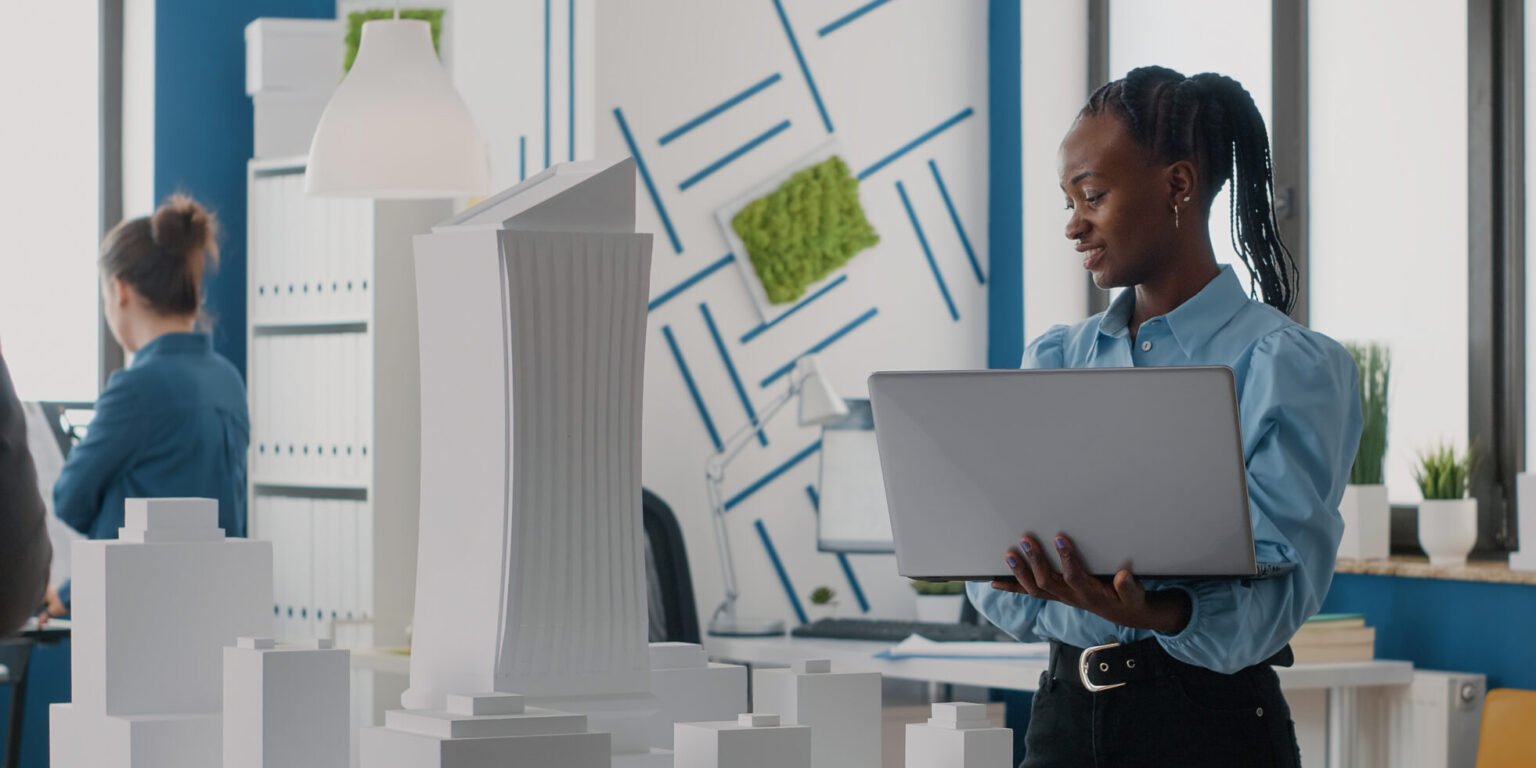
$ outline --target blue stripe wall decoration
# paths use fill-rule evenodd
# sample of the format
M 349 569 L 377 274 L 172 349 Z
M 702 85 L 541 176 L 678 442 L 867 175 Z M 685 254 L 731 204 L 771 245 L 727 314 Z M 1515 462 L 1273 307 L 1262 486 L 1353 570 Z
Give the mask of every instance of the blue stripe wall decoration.
M 748 424 L 756 424 L 758 420 L 756 411 L 738 373 L 708 305 L 701 302 L 699 308 L 708 330 L 748 419 Z M 766 432 L 759 430 L 756 437 L 762 446 L 767 447 L 769 443 Z
M 878 307 L 870 309 L 810 347 L 798 357 L 811 354 L 819 354 L 853 331 L 873 318 L 878 314 Z M 773 371 L 759 383 L 765 388 L 771 385 L 776 381 L 792 372 L 795 364 L 795 360 L 791 360 Z
M 775 545 L 762 519 L 756 519 L 754 525 L 769 561 L 777 574 L 787 598 L 801 625 L 809 623 L 809 619 L 806 613 Z
M 847 274 L 840 274 L 834 279 L 770 321 L 760 324 L 747 332 L 740 339 L 743 344 L 748 343 L 816 300 L 847 281 Z
M 712 175 L 791 127 L 791 121 L 783 120 L 776 125 L 743 144 L 691 176 L 683 180 L 679 185 L 679 191 L 686 191 L 693 186 Z
M 759 478 L 725 502 L 724 506 L 727 511 L 731 510 L 774 481 L 803 461 L 819 451 L 821 447 L 821 441 L 817 440 Z
M 862 613 L 868 613 L 870 609 L 870 604 L 854 571 L 847 554 L 842 552 L 836 552 L 836 557 Z M 814 510 L 819 517 L 819 495 L 814 486 L 807 485 L 805 491 Z
M 873 10 L 889 2 L 889 0 L 873 0 L 823 27 L 818 32 L 818 36 L 824 37 L 854 21 Z
M 723 449 L 723 444 L 720 436 L 706 406 L 689 367 L 686 362 L 670 326 L 663 326 L 662 332 L 694 404 L 716 451 Z
M 781 80 L 780 73 L 774 73 L 724 101 L 720 104 L 689 120 L 677 128 L 662 135 L 658 141 L 661 146 L 665 146 L 723 113 Z
M 720 269 L 730 264 L 734 259 L 733 255 L 729 253 L 687 278 L 675 286 L 659 294 L 648 303 L 647 311 L 653 311 Z
M 784 8 L 782 0 L 773 0 L 774 6 L 797 62 L 801 70 L 819 114 L 823 122 L 826 132 L 830 135 L 834 130 L 833 125 L 814 78 L 812 75 Z
M 896 188 L 918 240 L 922 251 L 927 261 L 939 290 L 953 320 L 959 321 L 959 314 L 957 308 L 935 259 L 924 232 L 913 208 L 902 182 L 897 181 Z
M 974 114 L 974 109 L 968 107 L 930 129 L 911 141 L 886 155 L 857 174 L 857 179 L 862 181 L 908 153 Z
M 616 107 L 613 112 L 630 154 L 634 159 L 643 183 L 661 219 L 676 254 L 682 254 L 683 247 L 652 177 L 621 109 Z
M 985 285 L 986 279 L 979 262 L 961 221 L 957 210 L 952 200 L 935 161 L 930 158 L 928 165 L 959 238 L 979 284 Z
M 526 136 L 519 136 L 519 182 L 525 181 L 527 177 L 526 148 Z

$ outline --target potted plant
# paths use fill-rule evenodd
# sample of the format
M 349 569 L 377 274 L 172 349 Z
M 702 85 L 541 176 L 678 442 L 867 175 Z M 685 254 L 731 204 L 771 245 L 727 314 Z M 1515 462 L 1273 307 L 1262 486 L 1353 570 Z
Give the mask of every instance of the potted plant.
M 1359 445 L 1339 509 L 1344 525 L 1343 534 L 1337 553 L 1339 558 L 1360 559 L 1385 559 L 1389 556 L 1390 510 L 1387 488 L 1383 480 L 1388 428 L 1388 387 L 1391 367 L 1389 350 L 1384 344 L 1345 344 L 1358 368 L 1360 379 L 1360 395 L 1363 427 Z
M 965 598 L 964 583 L 959 581 L 913 581 L 912 586 L 916 594 L 916 617 L 918 621 L 941 623 L 958 623 Z
M 1433 566 L 1455 566 L 1464 565 L 1477 537 L 1477 508 L 1475 499 L 1466 498 L 1467 482 L 1472 463 L 1471 452 L 1459 454 L 1450 445 L 1441 447 L 1421 456 L 1415 476 L 1424 498 L 1418 510 L 1418 539 Z
M 836 599 L 837 593 L 828 586 L 822 585 L 813 589 L 808 598 L 812 607 L 810 611 L 812 620 L 836 615 L 837 603 Z

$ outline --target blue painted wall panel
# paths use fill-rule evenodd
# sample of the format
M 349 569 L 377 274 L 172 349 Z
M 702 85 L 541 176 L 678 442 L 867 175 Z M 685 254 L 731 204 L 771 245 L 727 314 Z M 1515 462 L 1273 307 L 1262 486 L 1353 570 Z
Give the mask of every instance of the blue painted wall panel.
M 206 278 L 206 308 L 215 320 L 214 347 L 245 373 L 246 278 L 246 164 L 253 152 L 252 103 L 244 91 L 245 63 L 244 27 L 257 17 L 335 18 L 335 0 L 241 0 L 237 2 L 197 0 L 158 0 L 155 15 L 155 77 L 154 194 L 157 202 L 176 192 L 187 192 L 217 212 L 222 226 L 220 270 Z

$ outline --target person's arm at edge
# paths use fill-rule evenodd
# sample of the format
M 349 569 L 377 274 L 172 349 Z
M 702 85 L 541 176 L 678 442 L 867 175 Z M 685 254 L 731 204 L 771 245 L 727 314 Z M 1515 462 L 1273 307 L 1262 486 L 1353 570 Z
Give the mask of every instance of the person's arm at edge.
M 1180 589 L 1189 595 L 1192 610 L 1187 625 L 1176 633 L 1157 633 L 1156 638 L 1176 659 L 1227 674 L 1258 663 L 1279 651 L 1303 623 L 1319 609 L 1331 583 L 1342 524 L 1337 509 L 1361 433 L 1358 374 L 1348 354 L 1331 340 L 1290 327 L 1260 341 L 1244 396 L 1245 406 L 1264 409 L 1257 435 L 1247 445 L 1248 483 L 1255 524 L 1255 551 L 1260 563 L 1295 563 L 1289 574 L 1258 580 L 1148 580 L 1147 589 Z
M 125 377 L 126 371 L 116 372 L 98 398 L 85 438 L 71 449 L 53 490 L 55 516 L 79 532 L 89 536 L 97 518 L 108 486 L 135 450 L 143 430 L 141 398 L 136 395 L 136 387 Z
M 34 614 L 41 602 L 48 581 L 52 552 L 46 525 L 46 508 L 38 489 L 35 466 L 27 446 L 25 417 L 2 354 L 0 356 L 0 636 L 8 635 Z

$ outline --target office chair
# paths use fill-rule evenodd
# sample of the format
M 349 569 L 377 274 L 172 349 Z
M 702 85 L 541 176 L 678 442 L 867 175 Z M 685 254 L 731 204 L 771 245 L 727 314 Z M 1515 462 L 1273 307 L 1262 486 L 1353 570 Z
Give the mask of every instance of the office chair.
M 20 752 L 30 655 L 35 642 L 27 638 L 0 639 L 0 663 L 7 671 L 4 681 L 11 687 L 9 712 L 5 732 L 5 752 L 3 762 L 4 768 L 17 768 L 20 764 Z
M 1481 768 L 1500 768 L 1536 765 L 1536 733 L 1531 729 L 1536 720 L 1536 691 L 1513 689 L 1494 689 L 1487 693 L 1481 719 L 1476 767 Z
M 646 538 L 646 564 L 649 601 L 650 637 L 651 642 L 674 642 L 701 643 L 701 637 L 691 575 L 681 529 L 671 508 L 659 497 L 647 490 L 642 491 L 643 522 Z

